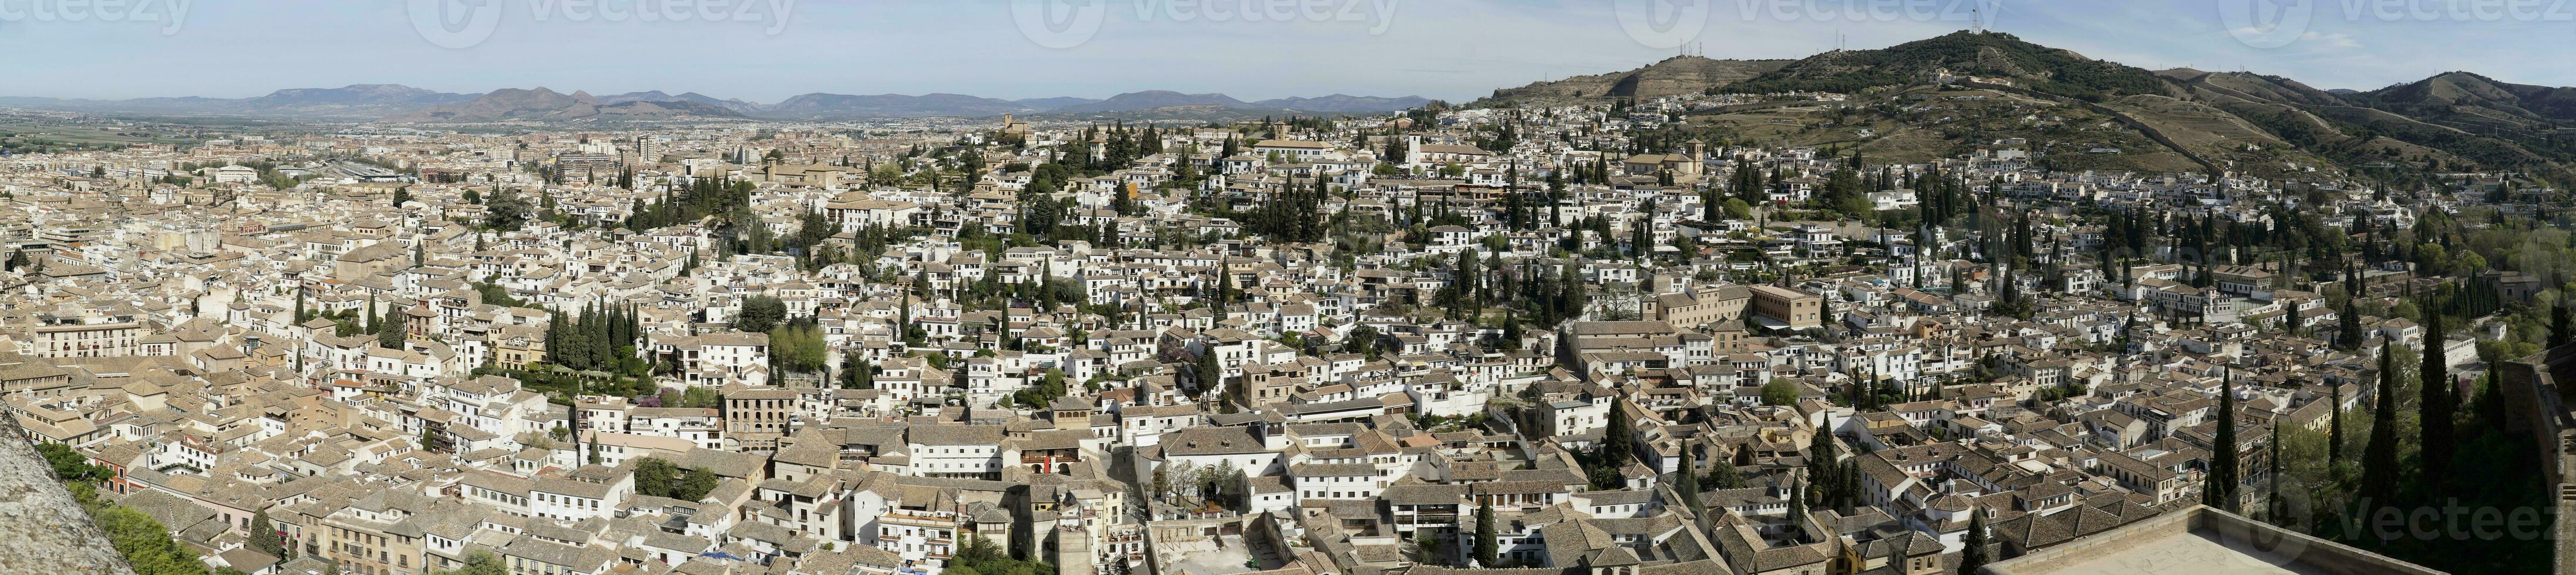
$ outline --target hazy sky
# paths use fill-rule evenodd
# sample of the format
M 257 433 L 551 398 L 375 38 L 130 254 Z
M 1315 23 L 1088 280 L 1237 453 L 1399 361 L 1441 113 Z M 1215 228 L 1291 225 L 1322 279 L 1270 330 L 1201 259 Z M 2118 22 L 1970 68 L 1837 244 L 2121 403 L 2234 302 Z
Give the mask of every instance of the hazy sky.
M 396 83 L 456 93 L 538 86 L 603 94 L 654 89 L 771 102 L 808 91 L 855 94 L 951 92 L 1003 98 L 1106 95 L 1148 89 L 1226 93 L 1244 99 L 1345 94 L 1472 99 L 1500 86 L 1630 68 L 1674 54 L 1685 39 L 1716 58 L 1794 58 L 1835 47 L 1876 48 L 1966 28 L 1972 5 L 1996 28 L 2032 41 L 2152 69 L 2179 66 L 2279 74 L 2323 88 L 2368 89 L 2461 68 L 2516 83 L 2576 85 L 2576 69 L 2562 59 L 2576 40 L 2576 14 L 2556 0 L 2485 0 L 2501 7 L 2473 12 L 2464 0 L 2065 0 L 2004 2 L 1981 0 L 950 0 L 916 2 L 804 0 L 129 0 L 122 10 L 91 5 L 118 0 L 0 0 L 0 95 L 105 98 L 172 96 L 246 97 L 284 88 Z M 1070 24 L 1051 28 L 1035 16 L 1053 4 Z

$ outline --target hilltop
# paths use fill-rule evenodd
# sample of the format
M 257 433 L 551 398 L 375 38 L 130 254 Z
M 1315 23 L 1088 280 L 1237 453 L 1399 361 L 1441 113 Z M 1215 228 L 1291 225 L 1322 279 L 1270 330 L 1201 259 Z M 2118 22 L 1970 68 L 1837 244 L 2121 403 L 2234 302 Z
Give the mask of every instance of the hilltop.
M 1844 103 L 1693 112 L 1714 134 L 1767 142 L 1851 146 L 1892 158 L 1949 157 L 2007 139 L 2094 152 L 2094 158 L 2057 154 L 2069 169 L 2210 170 L 2278 174 L 2359 166 L 2437 171 L 2514 171 L 2576 182 L 2576 146 L 2559 134 L 2576 128 L 2576 88 L 2515 84 L 2468 72 L 2451 72 L 2371 91 L 2323 90 L 2281 76 L 2181 68 L 2153 71 L 2028 42 L 2006 33 L 1958 32 L 1878 49 L 1836 50 L 1794 60 L 1718 60 L 1691 56 L 1671 58 L 1638 69 L 1500 89 L 1474 106 L 1627 103 L 1671 94 L 1735 94 L 1760 100 L 1790 93 L 1845 93 Z
M 1932 79 L 1945 72 L 1952 75 L 2004 79 L 2036 92 L 2093 101 L 2134 94 L 2172 95 L 2172 87 L 2152 72 L 2108 61 L 2091 59 L 2074 52 L 2025 42 L 2009 34 L 1960 32 L 1875 50 L 1837 50 L 1798 60 L 1772 71 L 1724 87 L 1724 91 L 1750 93 L 1809 91 L 1852 93 L 1875 87 L 1915 83 Z
M 1491 96 L 1470 104 L 1476 106 L 1544 105 L 1598 103 L 1621 99 L 1651 98 L 1671 95 L 1699 93 L 1728 86 L 1739 81 L 1775 71 L 1793 61 L 1787 60 L 1719 60 L 1696 56 L 1676 56 L 1630 71 L 1571 77 L 1554 81 L 1538 82 L 1515 88 L 1496 89 Z

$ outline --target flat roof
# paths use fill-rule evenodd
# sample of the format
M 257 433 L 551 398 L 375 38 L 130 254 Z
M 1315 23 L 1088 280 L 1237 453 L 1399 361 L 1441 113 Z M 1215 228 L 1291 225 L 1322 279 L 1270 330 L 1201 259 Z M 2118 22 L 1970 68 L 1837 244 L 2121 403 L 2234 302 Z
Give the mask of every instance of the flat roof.
M 2363 574 L 2440 575 L 2437 571 L 2202 506 L 2195 506 L 2093 535 L 2034 550 L 2023 556 L 1987 565 L 1979 570 L 1986 575 L 2100 574 L 2105 575 L 2340 575 Z
M 2324 570 L 2292 568 L 2297 564 L 2267 552 L 2232 548 L 2216 534 L 2196 530 L 2188 532 L 2167 533 L 2140 541 L 2129 547 L 2091 555 L 2076 561 L 2065 561 L 2035 569 L 2009 571 L 2016 574 L 2090 574 L 2231 575 L 2294 574 L 2324 574 Z

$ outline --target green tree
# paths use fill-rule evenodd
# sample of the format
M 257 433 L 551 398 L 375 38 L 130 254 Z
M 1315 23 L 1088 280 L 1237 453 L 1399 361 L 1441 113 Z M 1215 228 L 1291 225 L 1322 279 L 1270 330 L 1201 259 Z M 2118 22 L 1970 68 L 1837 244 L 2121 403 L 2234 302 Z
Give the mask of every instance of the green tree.
M 1701 508 L 1698 496 L 1701 489 L 1698 479 L 1694 456 L 1687 447 L 1682 452 L 1682 463 L 1675 489 L 1687 507 L 1695 511 Z M 1731 466 L 1731 461 L 1725 463 Z
M 2278 523 L 2286 520 L 2288 507 L 2281 490 L 2282 462 L 2282 445 L 2281 426 L 2275 423 L 2271 428 L 2268 448 L 2270 452 L 2267 463 L 2267 476 L 2269 488 L 2265 520 Z
M 1809 490 L 1803 482 L 1794 482 L 1789 496 L 1787 516 L 1793 524 L 1804 519 L 1806 513 Z
M 829 353 L 818 325 L 809 318 L 799 318 L 776 327 L 769 332 L 773 360 L 783 372 L 816 373 L 826 369 Z
M 985 540 L 985 536 L 971 533 L 962 533 L 959 538 L 959 543 L 948 566 L 943 573 L 952 575 L 963 571 L 971 575 L 1051 575 L 1057 573 L 1057 568 L 1045 561 L 1012 559 L 1005 548 Z
M 1194 385 L 1195 393 L 1204 394 L 1214 389 L 1222 381 L 1222 372 L 1215 356 L 1214 349 L 1200 353 L 1196 361 L 1194 373 Z
M 1792 380 L 1785 378 L 1775 378 L 1767 383 L 1761 388 L 1760 395 L 1765 405 L 1780 406 L 1789 406 L 1794 405 L 1799 393 L 1797 386 Z
M 1630 418 L 1625 408 L 1626 401 L 1622 399 L 1614 399 L 1610 404 L 1607 425 L 1604 436 L 1602 450 L 1606 465 L 1613 468 L 1626 464 L 1632 455 L 1634 439 Z
M 2457 450 L 2454 420 L 2457 408 L 2456 389 L 2448 376 L 2443 345 L 2443 305 L 2427 306 L 2419 375 L 2421 379 L 2421 399 L 2419 407 L 2421 461 L 2418 468 L 2420 481 L 2428 501 L 2440 502 L 2443 484 L 2447 481 L 2450 456 Z
M 109 505 L 93 513 L 92 517 L 117 551 L 122 554 L 138 575 L 207 575 L 212 571 L 199 560 L 196 553 L 174 541 L 165 527 L 149 515 L 125 506 Z
M 672 497 L 673 488 L 678 482 L 681 472 L 675 465 L 659 458 L 645 457 L 637 460 L 633 476 L 634 491 L 639 494 L 661 497 Z
M 2203 492 L 2203 504 L 2232 513 L 2237 512 L 2240 500 L 2238 489 L 2241 482 L 2238 448 L 2235 429 L 2234 402 L 2229 370 L 2222 370 L 2219 404 L 2214 423 L 2217 427 L 2214 440 L 2212 462 Z
M 1164 495 L 1171 492 L 1171 484 L 1168 470 L 1170 466 L 1156 466 L 1152 472 L 1150 485 L 1152 499 L 1161 500 Z
M 1727 458 L 1721 458 L 1712 461 L 1708 478 L 1705 483 L 1707 488 L 1720 490 L 1731 489 L 1740 489 L 1748 486 L 1746 481 L 1731 459 Z
M 1957 567 L 1957 573 L 1961 575 L 1975 575 L 1983 565 L 1988 564 L 1988 538 L 1984 522 L 1984 513 L 1982 508 L 1972 507 L 1970 525 L 1962 540 L 1964 545 Z
M 711 408 L 716 407 L 722 402 L 722 396 L 716 389 L 698 386 L 692 386 L 675 393 L 666 391 L 662 395 L 664 407 L 703 408 Z
M 516 231 L 527 221 L 529 213 L 533 212 L 535 206 L 522 195 L 515 192 L 506 187 L 496 186 L 490 196 L 485 198 L 486 214 L 486 225 L 490 228 L 503 231 Z
M 1836 475 L 1841 472 L 1839 447 L 1830 430 L 1818 429 L 1813 434 L 1809 448 L 1807 464 L 1808 476 L 1821 485 L 1839 486 L 1841 484 Z
M 1378 341 L 1379 333 L 1376 327 L 1363 324 L 1352 328 L 1345 337 L 1342 344 L 1342 351 L 1359 353 L 1374 361 L 1379 357 Z
M 2563 299 L 2556 305 L 2552 306 L 2551 319 L 2547 344 L 2552 349 L 2576 343 L 2576 306 L 2576 302 L 2570 302 Z
M 2365 507 L 2362 512 L 2382 506 L 2395 505 L 2398 471 L 2396 436 L 2397 372 L 2393 358 L 2396 345 L 2383 346 L 2380 356 L 2378 391 L 2373 398 L 2374 406 L 2370 432 L 2362 462 L 2362 477 L 2359 503 Z
M 463 562 L 463 566 L 457 569 L 440 572 L 440 575 L 510 575 L 504 562 L 491 552 L 487 550 L 476 550 L 469 553 Z
M 721 479 L 716 473 L 706 467 L 694 467 L 672 489 L 672 498 L 687 501 L 698 501 L 718 487 Z
M 255 513 L 249 528 L 250 544 L 255 550 L 273 557 L 283 559 L 287 557 L 285 543 L 266 512 L 262 510 Z
M 2329 468 L 2339 467 L 2341 463 L 2343 447 L 2345 443 L 2343 419 L 2344 405 L 2341 393 L 2341 385 L 2331 385 L 2331 409 L 2329 413 L 2330 424 L 2327 445 L 2327 460 Z
M 1477 534 L 1474 547 L 1475 557 L 1480 567 L 1491 568 L 1499 567 L 1500 563 L 1498 535 L 1491 502 L 1480 503 L 1476 516 L 1477 526 Z
M 862 357 L 859 353 L 854 351 L 845 354 L 843 360 L 843 367 L 840 376 L 841 387 L 845 389 L 872 389 L 875 369 L 872 363 Z
M 1210 303 L 1215 321 L 1222 322 L 1226 320 L 1228 311 L 1227 305 L 1233 297 L 1232 273 L 1228 272 L 1220 260 L 1218 268 L 1219 279 L 1215 299 Z
M 424 427 L 419 439 L 422 449 L 433 452 L 442 452 L 451 448 L 446 436 L 434 428 Z
M 57 480 L 69 483 L 96 483 L 113 477 L 113 471 L 105 467 L 89 463 L 87 456 L 81 454 L 67 445 L 52 443 L 40 443 L 35 446 L 39 452 L 47 461 Z
M 768 296 L 749 296 L 742 301 L 740 313 L 733 325 L 734 329 L 748 333 L 762 333 L 772 331 L 785 320 L 786 310 L 783 300 Z

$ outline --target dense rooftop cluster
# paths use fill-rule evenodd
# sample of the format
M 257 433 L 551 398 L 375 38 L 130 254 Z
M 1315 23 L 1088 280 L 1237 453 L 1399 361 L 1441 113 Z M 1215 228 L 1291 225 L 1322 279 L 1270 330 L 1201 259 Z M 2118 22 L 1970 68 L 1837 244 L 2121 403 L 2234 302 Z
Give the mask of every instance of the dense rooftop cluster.
M 1879 162 L 1854 149 L 1742 145 L 1693 135 L 1687 114 L 1744 98 L 1684 96 L 1606 106 L 1418 110 L 1385 117 L 1182 123 L 953 120 L 536 130 L 510 135 L 367 125 L 90 151 L 1 156 L 0 393 L 16 423 L 77 474 L 89 506 L 139 510 L 212 569 L 414 575 L 461 568 L 556 574 L 1159 573 L 1446 574 L 1948 573 L 2111 530 L 2196 504 L 2278 519 L 2316 494 L 2279 491 L 2281 433 L 2329 438 L 2339 456 L 2400 366 L 2432 375 L 2538 350 L 2527 310 L 2558 295 L 2534 264 L 2489 265 L 2462 206 L 2484 195 L 2393 192 L 2323 175 L 2304 181 L 2193 173 L 2049 172 L 2035 156 L 2091 153 L 2000 139 L 1968 156 Z M 2505 178 L 2475 175 L 2457 185 L 2501 189 Z M 2525 212 L 2477 206 L 2498 225 Z

